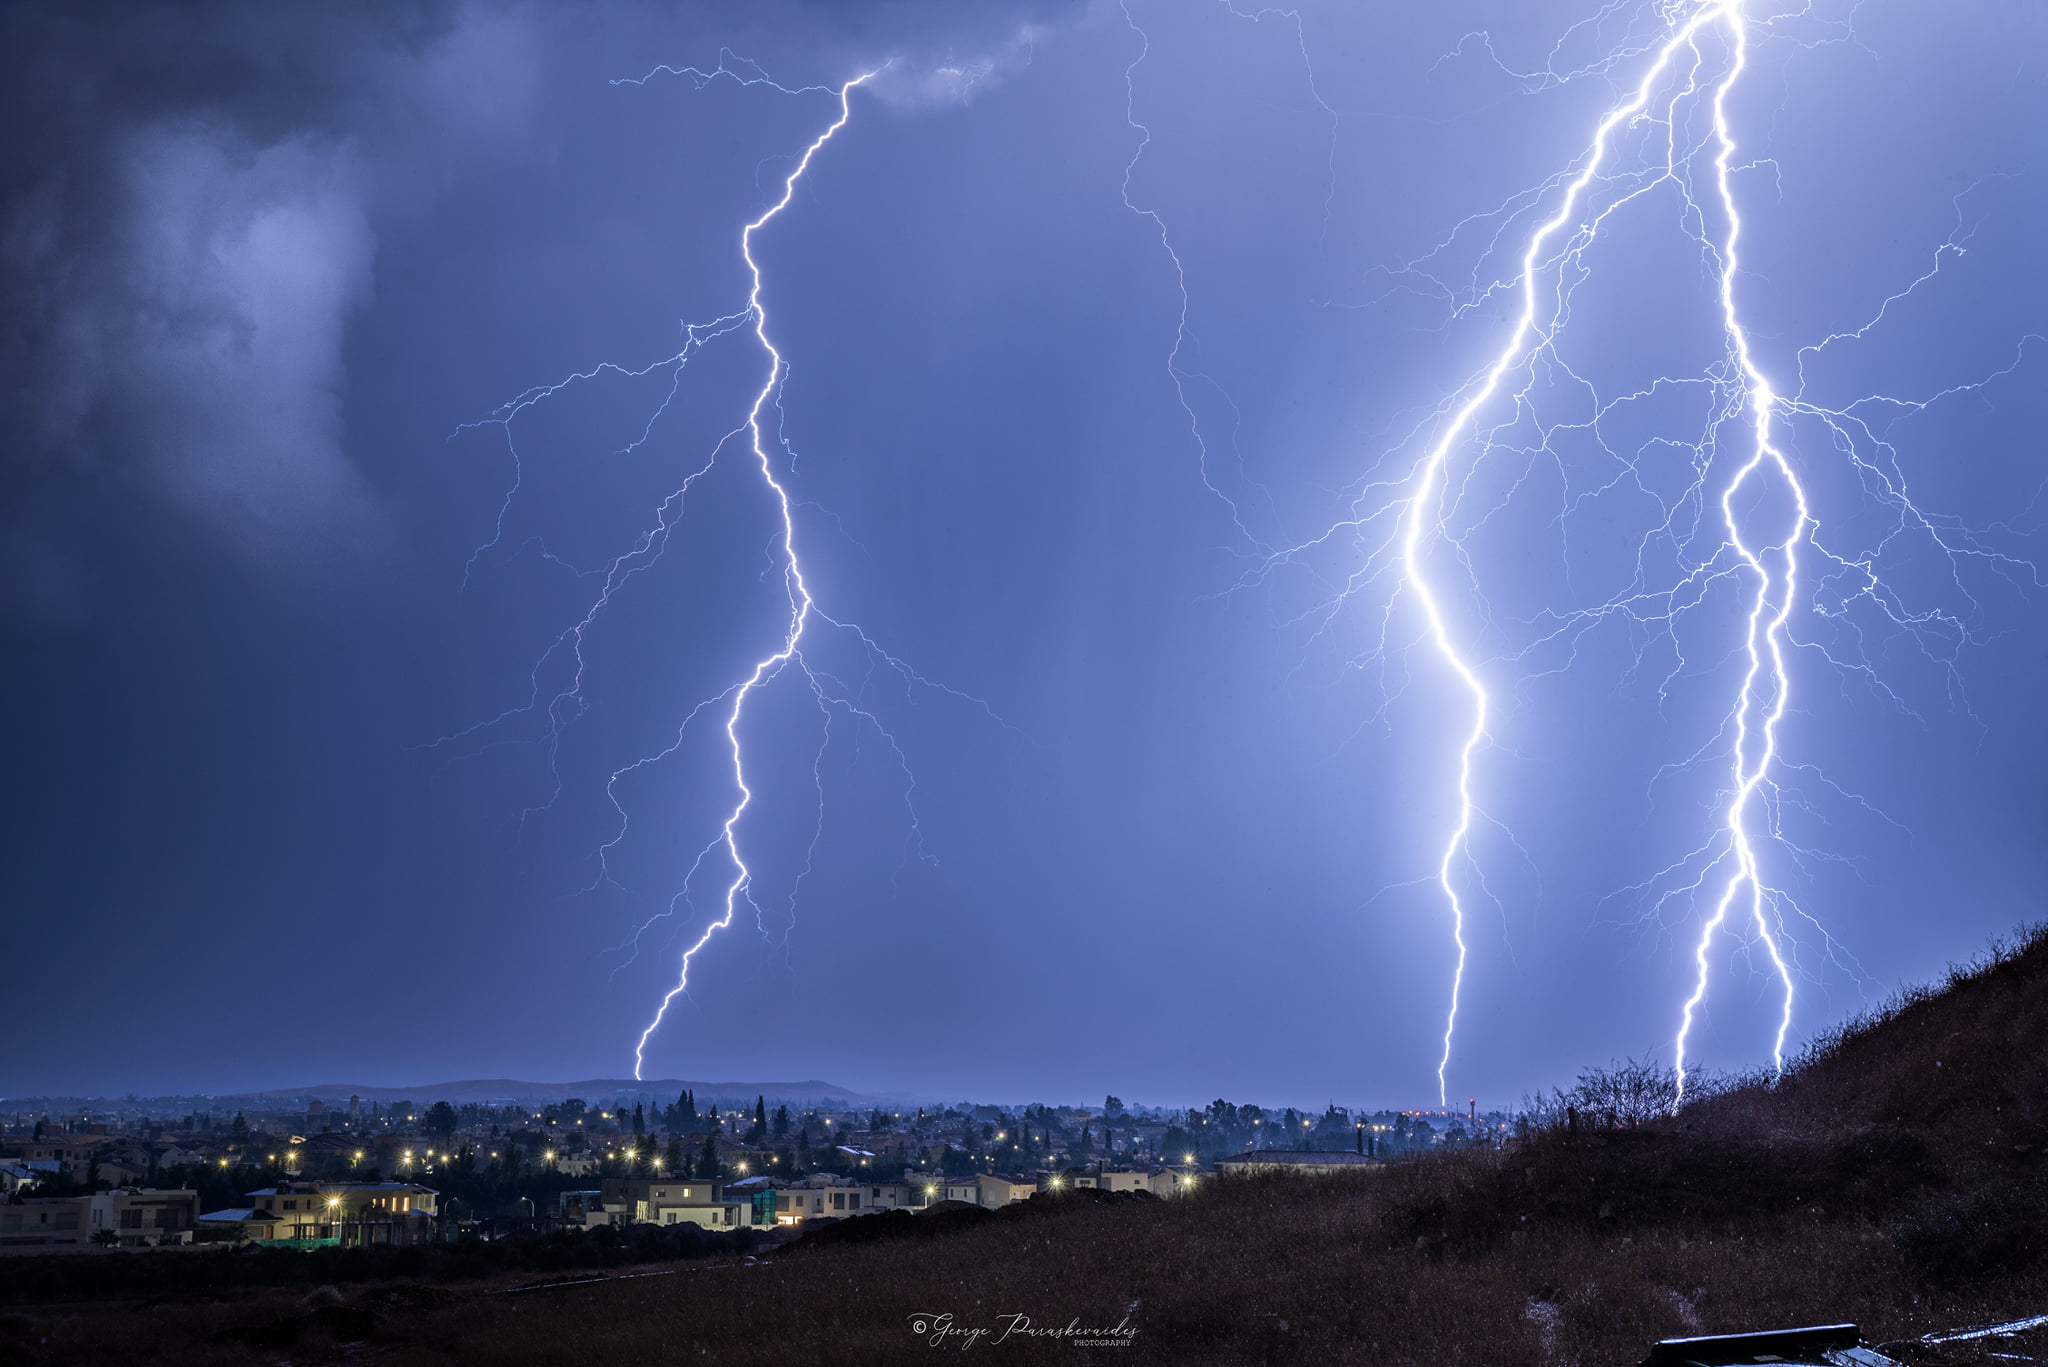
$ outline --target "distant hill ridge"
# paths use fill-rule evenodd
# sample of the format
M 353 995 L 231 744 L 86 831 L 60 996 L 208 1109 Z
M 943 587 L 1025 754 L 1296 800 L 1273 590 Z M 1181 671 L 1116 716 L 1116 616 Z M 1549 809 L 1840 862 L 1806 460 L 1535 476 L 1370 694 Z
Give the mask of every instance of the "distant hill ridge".
M 365 1103 L 407 1100 L 423 1106 L 441 1100 L 456 1105 L 502 1101 L 560 1102 L 576 1096 L 594 1103 L 626 1098 L 651 1100 L 666 1106 L 685 1090 L 692 1091 L 699 1105 L 752 1103 L 760 1096 L 770 1104 L 823 1105 L 853 1109 L 886 1105 L 892 1099 L 856 1092 L 822 1080 L 782 1082 L 596 1078 L 567 1082 L 537 1082 L 514 1079 L 472 1079 L 403 1086 L 389 1086 L 355 1083 L 331 1083 L 239 1093 L 223 1100 L 250 1099 L 273 1102 L 300 1098 L 317 1099 L 330 1103 L 356 1095 Z

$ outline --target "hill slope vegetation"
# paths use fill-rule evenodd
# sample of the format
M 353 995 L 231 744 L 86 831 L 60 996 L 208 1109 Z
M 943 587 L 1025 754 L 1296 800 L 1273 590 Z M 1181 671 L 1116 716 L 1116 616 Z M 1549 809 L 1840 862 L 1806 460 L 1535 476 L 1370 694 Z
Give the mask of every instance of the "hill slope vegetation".
M 1669 1081 L 1647 1066 L 1597 1070 L 1532 1111 L 1532 1124 L 1501 1148 L 1444 1151 L 1357 1175 L 1215 1181 L 1193 1200 L 1036 1200 L 1010 1219 L 979 1218 L 897 1233 L 920 1217 L 848 1223 L 769 1258 L 713 1260 L 615 1279 L 502 1294 L 511 1279 L 413 1296 L 374 1286 L 339 1294 L 346 1317 L 277 1290 L 217 1303 L 35 1310 L 0 1328 L 0 1361 L 276 1362 L 268 1343 L 289 1338 L 292 1361 L 507 1363 L 618 1361 L 901 1363 L 970 1346 L 935 1327 L 984 1331 L 970 1347 L 977 1361 L 1074 1361 L 1072 1342 L 1034 1329 L 1127 1327 L 1120 1363 L 1633 1364 L 1661 1337 L 1853 1320 L 1890 1355 L 1920 1367 L 2033 1360 L 2027 1335 L 1940 1345 L 1919 1342 L 1927 1334 L 2048 1311 L 2048 934 L 2035 931 L 1817 1042 L 1782 1079 L 1725 1082 L 1670 1116 L 1657 1103 Z

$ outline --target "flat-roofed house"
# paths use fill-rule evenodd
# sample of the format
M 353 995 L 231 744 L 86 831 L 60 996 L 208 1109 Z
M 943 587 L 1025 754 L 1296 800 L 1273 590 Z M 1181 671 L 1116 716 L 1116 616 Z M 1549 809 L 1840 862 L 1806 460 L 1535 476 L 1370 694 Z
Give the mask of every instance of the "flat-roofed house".
M 0 1251 L 30 1252 L 88 1248 L 102 1242 L 129 1248 L 191 1243 L 197 1223 L 199 1198 L 195 1191 L 128 1188 L 72 1197 L 25 1197 L 0 1207 Z

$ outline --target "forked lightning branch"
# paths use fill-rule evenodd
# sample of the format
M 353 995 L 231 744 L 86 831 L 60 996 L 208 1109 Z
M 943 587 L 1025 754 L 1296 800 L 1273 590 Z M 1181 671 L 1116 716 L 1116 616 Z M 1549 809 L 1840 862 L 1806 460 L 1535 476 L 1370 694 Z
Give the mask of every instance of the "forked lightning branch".
M 2034 566 L 1993 549 L 1982 534 L 1922 511 L 1873 411 L 1919 411 L 1933 400 L 1872 395 L 1832 408 L 1806 394 L 1805 360 L 1834 343 L 1860 339 L 1961 249 L 1953 239 L 1936 250 L 1934 268 L 1882 302 L 1867 323 L 1800 350 L 1790 379 L 1774 381 L 1747 320 L 1746 295 L 1766 282 L 1744 271 L 1744 187 L 1769 186 L 1776 167 L 1743 154 L 1733 104 L 1761 37 L 1794 14 L 1758 15 L 1754 2 L 1712 0 L 1647 8 L 1659 30 L 1577 70 L 1527 73 L 1532 90 L 1637 73 L 1597 121 L 1568 167 L 1478 222 L 1496 233 L 1487 256 L 1519 240 L 1514 269 L 1493 285 L 1476 273 L 1456 316 L 1506 291 L 1519 305 L 1500 350 L 1436 414 L 1433 434 L 1406 478 L 1372 479 L 1346 527 L 1358 531 L 1366 554 L 1333 607 L 1374 584 L 1391 584 L 1382 625 L 1406 604 L 1465 708 L 1445 777 L 1454 813 L 1433 871 L 1455 953 L 1437 1071 L 1441 1101 L 1448 1098 L 1474 899 L 1490 897 L 1472 839 L 1485 814 L 1485 761 L 1502 690 L 1547 649 L 1572 650 L 1594 628 L 1617 621 L 1672 648 L 1671 678 L 1689 667 L 1675 629 L 1680 619 L 1723 608 L 1737 632 L 1714 647 L 1739 663 L 1734 688 L 1702 723 L 1706 739 L 1677 766 L 1722 765 L 1716 814 L 1696 846 L 1640 885 L 1660 919 L 1675 907 L 1692 911 L 1691 988 L 1674 1007 L 1674 1060 L 1681 1103 L 1692 1068 L 1695 1033 L 1725 948 L 1760 959 L 1778 989 L 1769 1027 L 1771 1068 L 1783 1071 L 1800 980 L 1793 921 L 1832 952 L 1832 937 L 1775 873 L 1813 854 L 1783 837 L 1785 744 L 1799 650 L 1844 673 L 1874 675 L 1870 659 L 1795 632 L 1796 619 L 1870 614 L 1873 625 L 1948 655 L 1972 634 L 1967 608 L 1917 607 L 1885 580 L 1884 556 L 1912 542 L 1957 565 L 1986 559 L 2038 586 Z M 1555 457 L 1552 442 L 1565 432 L 1591 433 L 1613 465 L 1607 477 L 1646 492 L 1671 481 L 1647 463 L 1660 456 L 1681 475 L 1640 530 L 1634 575 L 1622 590 L 1590 604 L 1546 607 L 1523 642 L 1504 649 L 1483 645 L 1473 618 L 1450 605 L 1487 596 L 1472 564 L 1524 475 L 1504 476 L 1511 493 L 1488 503 L 1486 467 Z M 1560 349 L 1565 332 L 1598 327 L 1574 317 L 1578 294 L 1614 262 L 1595 254 L 1624 222 L 1663 213 L 1692 244 L 1714 287 L 1719 343 L 1709 366 L 1608 397 Z M 1816 451 L 1845 462 L 1886 529 L 1875 543 L 1847 549 L 1825 545 L 1800 462 Z M 1707 395 L 1705 419 L 1693 433 L 1615 452 L 1600 434 L 1603 423 L 1659 394 L 1688 390 Z M 1548 384 L 1580 391 L 1593 414 L 1583 423 L 1546 420 L 1534 393 Z M 1810 421 L 1823 439 L 1798 445 L 1791 428 Z M 1282 562 L 1328 540 L 1327 533 L 1268 562 Z M 2013 367 L 1937 396 L 1977 389 L 2018 367 Z

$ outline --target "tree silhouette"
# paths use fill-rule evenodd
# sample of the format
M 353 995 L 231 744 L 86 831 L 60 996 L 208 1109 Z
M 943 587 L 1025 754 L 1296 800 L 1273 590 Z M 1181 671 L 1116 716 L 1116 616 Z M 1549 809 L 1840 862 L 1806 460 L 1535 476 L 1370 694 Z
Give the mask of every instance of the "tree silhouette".
M 441 1136 L 444 1142 L 457 1126 L 458 1118 L 454 1109 L 446 1100 L 434 1103 L 428 1110 L 425 1116 L 425 1125 L 428 1130 Z

